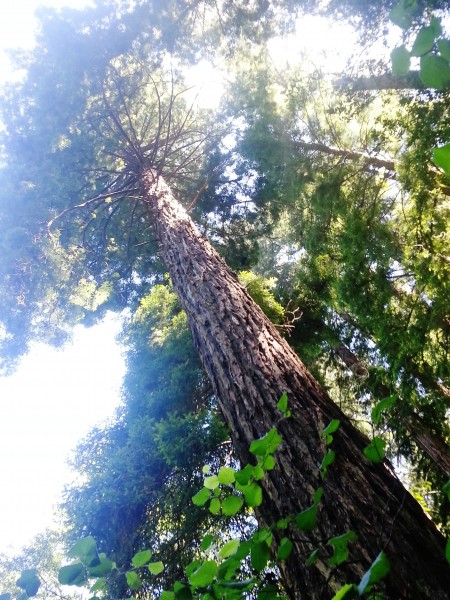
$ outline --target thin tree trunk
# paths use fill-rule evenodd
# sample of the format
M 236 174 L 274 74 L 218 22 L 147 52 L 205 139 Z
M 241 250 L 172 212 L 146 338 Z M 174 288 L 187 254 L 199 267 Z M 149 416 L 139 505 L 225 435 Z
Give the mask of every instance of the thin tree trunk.
M 439 436 L 432 432 L 420 416 L 413 412 L 402 417 L 402 422 L 416 444 L 428 457 L 434 464 L 436 468 L 449 477 L 450 477 L 450 453 L 449 448 L 445 441 Z M 344 344 L 340 343 L 332 349 L 341 359 L 344 364 L 356 375 L 363 375 L 367 373 L 367 369 L 355 354 Z M 387 386 L 382 385 L 379 389 L 382 397 L 389 397 L 391 393 Z
M 344 581 L 357 581 L 383 548 L 391 560 L 391 572 L 386 581 L 388 598 L 429 598 L 435 600 L 447 598 L 450 587 L 450 577 L 444 555 L 444 539 L 387 466 L 367 463 L 362 452 L 368 441 L 350 422 L 321 389 L 289 346 L 280 336 L 231 271 L 207 241 L 203 239 L 161 178 L 155 180 L 154 173 L 148 169 L 142 176 L 144 195 L 157 231 L 162 255 L 186 313 L 196 346 L 216 392 L 218 405 L 230 430 L 236 452 L 244 463 L 253 460 L 248 450 L 250 442 L 264 435 L 277 424 L 284 441 L 277 453 L 277 467 L 263 482 L 265 499 L 260 508 L 262 520 L 269 524 L 284 516 L 297 513 L 311 506 L 314 491 L 323 484 L 325 491 L 319 512 L 317 535 L 323 542 L 350 529 L 357 533 L 358 539 L 352 544 L 350 562 L 336 572 L 332 571 L 323 555 L 311 568 L 304 561 L 316 545 L 309 542 L 306 534 L 290 531 L 295 549 L 281 569 L 283 583 L 291 598 L 310 600 L 329 598 Z M 323 482 L 320 475 L 320 465 L 327 450 L 321 432 L 330 421 L 337 418 L 342 422 L 333 443 L 336 459 Z M 276 402 L 286 390 L 293 416 L 280 422 Z

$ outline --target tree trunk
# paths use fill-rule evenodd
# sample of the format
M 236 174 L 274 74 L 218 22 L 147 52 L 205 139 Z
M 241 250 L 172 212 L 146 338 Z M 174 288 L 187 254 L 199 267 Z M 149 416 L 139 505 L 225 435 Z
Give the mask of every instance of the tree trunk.
M 319 511 L 318 526 L 312 535 L 323 542 L 350 529 L 357 533 L 358 539 L 352 545 L 349 563 L 335 571 L 331 570 L 324 555 L 311 567 L 306 566 L 306 559 L 317 544 L 304 534 L 294 531 L 289 533 L 294 544 L 294 551 L 281 568 L 282 581 L 290 598 L 310 600 L 330 598 L 343 582 L 357 582 L 381 550 L 385 550 L 391 562 L 391 572 L 385 582 L 388 598 L 431 598 L 435 600 L 447 598 L 450 587 L 450 576 L 445 559 L 443 538 L 418 505 L 386 465 L 372 465 L 367 462 L 362 452 L 368 441 L 350 422 L 322 390 L 287 343 L 280 336 L 231 271 L 207 241 L 203 239 L 162 178 L 156 179 L 152 170 L 146 170 L 142 177 L 144 196 L 157 231 L 161 253 L 186 313 L 196 346 L 216 392 L 218 404 L 230 431 L 236 451 L 244 463 L 253 460 L 248 449 L 252 441 L 263 436 L 276 425 L 284 440 L 277 454 L 277 467 L 263 481 L 265 499 L 260 508 L 260 517 L 266 523 L 272 523 L 281 517 L 297 513 L 311 506 L 314 491 L 322 484 L 325 490 Z M 319 472 L 326 449 L 321 431 L 333 419 L 340 419 L 341 424 L 333 443 L 336 459 L 323 482 Z M 282 421 L 275 403 L 287 391 L 292 416 Z
M 402 422 L 416 444 L 428 457 L 434 463 L 435 467 L 448 477 L 450 477 L 450 453 L 449 448 L 445 441 L 439 436 L 432 432 L 420 416 L 411 411 L 411 413 L 402 417 Z M 344 344 L 341 343 L 332 349 L 341 359 L 344 364 L 357 376 L 363 376 L 367 373 L 367 369 L 355 354 Z M 379 387 L 382 397 L 388 397 L 392 393 L 387 386 L 383 385 Z

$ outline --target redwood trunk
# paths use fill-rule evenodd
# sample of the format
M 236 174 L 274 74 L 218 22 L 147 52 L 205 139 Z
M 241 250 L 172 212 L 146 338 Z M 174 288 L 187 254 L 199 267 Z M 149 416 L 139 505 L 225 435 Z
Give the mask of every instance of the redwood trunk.
M 445 440 L 431 431 L 420 416 L 412 412 L 412 413 L 402 418 L 403 424 L 417 445 L 427 456 L 434 463 L 435 467 L 448 477 L 450 477 L 450 452 Z M 341 343 L 334 348 L 334 352 L 339 356 L 344 364 L 356 375 L 366 375 L 367 369 L 355 354 L 346 345 Z M 385 386 L 381 386 L 380 390 L 383 396 L 387 397 L 391 395 L 390 390 Z
M 324 556 L 312 567 L 306 566 L 306 558 L 314 547 L 305 534 L 290 532 L 295 550 L 282 569 L 283 584 L 291 598 L 308 600 L 330 598 L 343 582 L 357 582 L 381 550 L 385 550 L 391 562 L 391 573 L 385 581 L 388 598 L 432 598 L 436 600 L 447 598 L 450 587 L 450 576 L 445 559 L 443 538 L 418 505 L 386 465 L 370 465 L 361 453 L 368 441 L 349 421 L 323 391 L 208 242 L 203 239 L 161 178 L 155 182 L 153 172 L 149 170 L 143 173 L 144 195 L 157 230 L 162 255 L 187 315 L 194 340 L 217 395 L 217 401 L 230 430 L 235 449 L 243 463 L 253 460 L 248 451 L 250 443 L 276 425 L 285 440 L 277 453 L 277 467 L 264 481 L 265 500 L 261 508 L 261 519 L 269 524 L 283 516 L 297 513 L 311 506 L 313 491 L 323 484 L 325 491 L 319 511 L 319 526 L 311 536 L 325 540 L 351 529 L 357 533 L 359 539 L 351 545 L 350 564 L 332 573 Z M 320 465 L 326 451 L 321 430 L 336 417 L 342 422 L 333 442 L 336 459 L 323 483 L 319 473 Z M 281 421 L 276 402 L 285 390 L 288 394 L 292 417 Z

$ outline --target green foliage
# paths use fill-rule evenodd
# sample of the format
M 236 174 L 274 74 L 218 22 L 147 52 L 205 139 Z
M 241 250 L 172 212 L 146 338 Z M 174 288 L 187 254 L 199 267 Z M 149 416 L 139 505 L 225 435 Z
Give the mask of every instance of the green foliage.
M 366 448 L 363 449 L 364 454 L 369 461 L 376 464 L 381 462 L 384 460 L 385 454 L 384 450 L 387 443 L 380 437 L 375 437 Z

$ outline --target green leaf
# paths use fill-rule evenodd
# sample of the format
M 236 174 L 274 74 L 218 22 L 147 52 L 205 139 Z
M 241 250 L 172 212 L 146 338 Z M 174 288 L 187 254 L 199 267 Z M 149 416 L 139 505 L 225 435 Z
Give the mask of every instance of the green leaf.
M 217 476 L 220 484 L 229 485 L 235 482 L 235 471 L 233 468 L 229 467 L 224 467 L 219 470 L 219 472 Z
M 253 468 L 253 478 L 256 480 L 260 480 L 264 478 L 265 472 L 260 463 Z
M 151 574 L 156 576 L 157 575 L 158 575 L 164 571 L 164 566 L 163 562 L 159 561 L 155 562 L 153 562 L 148 565 L 148 568 Z
M 401 46 L 394 49 L 391 53 L 392 71 L 395 76 L 403 76 L 409 73 L 410 67 L 410 54 L 404 46 Z
M 374 437 L 368 446 L 363 450 L 364 454 L 369 461 L 376 464 L 382 462 L 385 456 L 384 449 L 386 445 L 385 441 L 379 437 Z
M 349 553 L 348 547 L 348 543 L 357 539 L 356 534 L 351 530 L 341 535 L 331 538 L 326 544 L 333 546 L 333 552 L 332 556 L 328 560 L 328 564 L 331 566 L 335 566 L 340 564 L 347 560 Z
M 77 541 L 71 549 L 69 550 L 68 555 L 71 558 L 79 558 L 82 563 L 89 566 L 91 565 L 94 566 L 99 561 L 95 539 L 91 536 L 88 536 Z
M 208 474 L 210 471 L 210 465 L 207 465 L 207 464 L 202 467 L 202 473 L 204 474 Z
M 138 574 L 134 571 L 127 571 L 125 574 L 127 583 L 129 587 L 133 590 L 138 590 L 140 587 L 142 583 L 141 579 Z
M 430 52 L 434 46 L 435 38 L 435 32 L 433 27 L 422 27 L 419 31 L 411 49 L 411 55 L 418 57 L 422 56 Z
M 330 449 L 325 456 L 322 461 L 320 469 L 323 478 L 324 476 L 325 478 L 327 471 L 328 467 L 334 462 L 335 458 L 335 453 L 334 451 Z
M 275 459 L 272 455 L 269 455 L 264 458 L 263 467 L 265 471 L 268 471 L 273 470 L 276 464 L 276 460 Z
M 383 399 L 374 406 L 371 412 L 372 422 L 377 425 L 380 423 L 382 414 L 385 410 L 389 409 L 393 405 L 394 405 L 397 399 L 397 394 L 393 394 L 388 397 Z
M 277 404 L 277 408 L 283 413 L 285 417 L 287 417 L 291 416 L 291 413 L 289 409 L 288 411 L 288 397 L 286 392 L 284 392 Z
M 219 499 L 217 498 L 213 498 L 210 503 L 209 510 L 212 514 L 217 515 L 220 511 L 221 507 L 221 503 Z
M 90 587 L 90 591 L 93 592 L 98 591 L 102 591 L 106 589 L 106 579 L 103 577 L 101 577 Z
M 444 486 L 442 489 L 445 494 L 446 492 L 448 500 L 450 500 L 450 479 Z
M 175 600 L 175 593 L 170 591 L 163 591 L 160 596 L 159 600 Z
M 260 506 L 263 498 L 262 489 L 257 483 L 252 483 L 244 486 L 237 484 L 237 489 L 243 493 L 246 502 L 248 506 L 254 508 Z
M 286 598 L 286 596 L 280 596 L 280 592 L 278 588 L 275 584 L 266 584 L 263 588 L 259 590 L 257 600 L 278 600 L 281 598 Z
M 449 62 L 442 57 L 432 54 L 421 56 L 420 63 L 420 71 L 419 75 L 421 80 L 425 86 L 441 90 L 445 88 L 450 81 L 450 67 Z
M 446 546 L 446 558 L 448 563 L 450 563 L 450 537 L 447 541 Z
M 152 554 L 151 550 L 144 550 L 135 554 L 132 559 L 131 564 L 136 567 L 140 567 L 145 566 L 148 562 L 149 564 Z
M 214 536 L 210 534 L 206 534 L 208 535 L 205 535 L 201 542 L 200 546 L 203 551 L 207 550 L 211 545 L 214 541 Z
M 31 597 L 36 595 L 39 589 L 40 585 L 40 581 L 36 569 L 27 569 L 22 572 L 20 578 L 16 582 L 17 586 L 22 589 L 26 592 L 27 596 Z
M 265 542 L 261 542 L 252 546 L 250 555 L 251 559 L 251 564 L 254 569 L 260 572 L 265 568 L 270 557 L 270 551 L 268 546 Z
M 314 505 L 309 508 L 296 515 L 296 524 L 299 529 L 303 531 L 310 531 L 314 529 L 317 525 L 317 507 L 318 506 Z
M 216 489 L 219 485 L 219 480 L 216 474 L 205 478 L 204 483 L 204 487 L 208 489 L 212 490 Z
M 407 29 L 411 26 L 412 22 L 411 16 L 416 12 L 417 8 L 417 0 L 402 0 L 395 6 L 394 6 L 390 12 L 389 17 L 392 22 L 398 26 L 403 29 Z
M 58 576 L 58 581 L 63 585 L 69 585 L 82 586 L 86 584 L 85 567 L 81 562 L 77 562 L 63 567 L 59 569 Z
M 314 505 L 318 505 L 320 502 L 323 496 L 324 491 L 323 487 L 319 487 L 315 492 L 313 498 Z
M 243 485 L 245 485 L 249 483 L 253 476 L 253 471 L 254 467 L 252 465 L 248 464 L 245 468 L 235 473 L 235 478 L 238 484 Z
M 210 490 L 204 487 L 196 494 L 192 497 L 192 502 L 197 506 L 201 506 L 205 505 L 208 500 L 210 499 L 211 495 L 211 494 Z
M 430 28 L 433 30 L 435 38 L 439 37 L 442 33 L 442 28 L 441 21 L 438 17 L 432 16 L 430 20 Z
M 357 597 L 358 596 L 357 591 L 357 587 L 353 584 L 346 584 L 333 596 L 332 600 L 350 600 Z
M 279 560 L 286 560 L 289 556 L 291 553 L 293 548 L 293 544 L 291 540 L 287 537 L 283 537 L 280 542 L 277 553 L 277 556 Z
M 445 60 L 450 61 L 450 40 L 446 39 L 441 39 L 437 41 L 438 50 L 441 55 Z
M 228 558 L 234 554 L 235 554 L 240 544 L 240 540 L 238 539 L 233 539 L 225 543 L 219 551 L 219 556 L 224 559 Z
M 102 552 L 99 556 L 100 563 L 96 565 L 87 567 L 88 575 L 92 577 L 103 577 L 109 573 L 116 567 L 116 563 L 107 558 Z
M 319 549 L 315 549 L 308 557 L 306 562 L 308 566 L 312 566 L 316 561 L 318 557 L 318 555 Z
M 390 567 L 389 561 L 387 557 L 384 552 L 380 552 L 380 553 L 372 564 L 370 568 L 364 575 L 360 583 L 357 588 L 360 595 L 361 595 L 372 585 L 385 577 L 389 573 Z
M 328 425 L 322 432 L 322 435 L 328 435 L 336 432 L 338 429 L 340 425 L 340 420 L 338 419 L 333 419 Z
M 205 587 L 212 583 L 215 578 L 217 574 L 218 567 L 215 561 L 209 560 L 211 561 L 206 561 L 195 571 L 189 576 L 189 580 L 192 586 L 199 587 Z
M 272 428 L 265 436 L 257 440 L 253 441 L 250 447 L 250 452 L 258 456 L 264 456 L 268 454 L 273 454 L 281 443 L 282 441 L 282 437 L 275 428 Z
M 439 167 L 443 169 L 445 173 L 450 174 L 450 143 L 443 146 L 433 149 L 433 162 Z
M 241 509 L 244 502 L 242 497 L 233 495 L 226 497 L 222 504 L 222 511 L 223 515 L 228 516 L 233 516 L 237 514 Z

